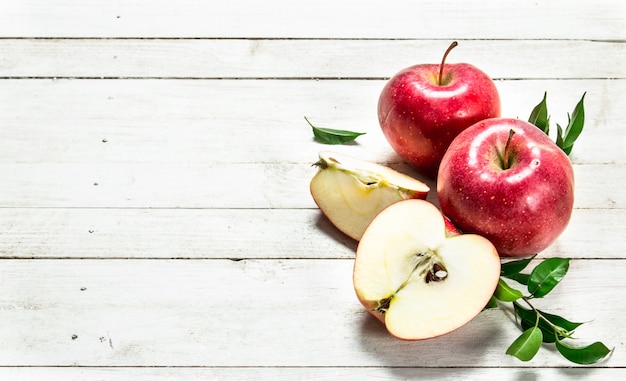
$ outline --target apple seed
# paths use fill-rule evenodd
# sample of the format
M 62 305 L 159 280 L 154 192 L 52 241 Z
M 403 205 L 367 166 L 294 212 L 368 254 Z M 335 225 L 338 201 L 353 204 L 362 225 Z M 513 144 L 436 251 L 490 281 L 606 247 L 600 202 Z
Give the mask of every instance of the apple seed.
M 375 311 L 380 313 L 382 314 L 386 313 L 390 306 L 391 300 L 393 299 L 393 295 L 379 301 L 378 300 L 378 305 L 375 309 Z
M 436 264 L 433 264 L 432 268 L 426 275 L 425 279 L 426 283 L 443 281 L 447 276 L 448 274 L 444 267 L 438 263 L 434 263 Z

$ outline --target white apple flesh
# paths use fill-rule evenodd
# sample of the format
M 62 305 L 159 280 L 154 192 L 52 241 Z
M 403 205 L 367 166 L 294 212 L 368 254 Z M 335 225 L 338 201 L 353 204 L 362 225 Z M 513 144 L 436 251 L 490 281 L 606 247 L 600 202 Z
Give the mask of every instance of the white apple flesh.
M 319 153 L 318 171 L 311 181 L 310 186 L 311 195 L 318 206 L 334 226 L 353 239 L 359 240 L 368 225 L 381 210 L 394 203 L 406 199 L 418 198 L 425 199 L 430 189 L 427 185 L 416 179 L 385 166 L 336 153 L 324 151 Z
M 500 259 L 494 246 L 482 236 L 472 234 L 448 235 L 443 215 L 432 203 L 422 200 L 407 200 L 393 204 L 380 212 L 367 228 L 358 245 L 354 266 L 353 281 L 357 297 L 366 309 L 385 324 L 388 331 L 397 338 L 409 340 L 427 339 L 448 333 L 466 324 L 482 311 L 492 296 L 500 276 Z

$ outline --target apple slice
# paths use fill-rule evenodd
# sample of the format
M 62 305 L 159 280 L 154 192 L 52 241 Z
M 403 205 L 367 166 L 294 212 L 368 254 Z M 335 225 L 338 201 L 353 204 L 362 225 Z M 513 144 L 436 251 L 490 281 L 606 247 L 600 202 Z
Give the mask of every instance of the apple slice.
M 445 334 L 466 324 L 482 311 L 495 291 L 500 275 L 500 259 L 494 246 L 482 236 L 471 234 L 448 235 L 443 215 L 432 203 L 422 200 L 406 200 L 394 204 L 381 211 L 367 228 L 358 245 L 354 266 L 353 281 L 357 297 L 367 310 L 383 322 L 390 333 L 399 338 L 409 340 L 425 339 Z
M 310 186 L 311 195 L 318 206 L 331 222 L 341 231 L 350 237 L 356 240 L 360 239 L 365 229 L 377 214 L 386 207 L 398 201 L 415 198 L 425 199 L 429 191 L 429 187 L 422 182 L 385 166 L 340 154 L 324 151 L 319 153 L 319 160 L 315 164 L 319 169 L 311 181 Z

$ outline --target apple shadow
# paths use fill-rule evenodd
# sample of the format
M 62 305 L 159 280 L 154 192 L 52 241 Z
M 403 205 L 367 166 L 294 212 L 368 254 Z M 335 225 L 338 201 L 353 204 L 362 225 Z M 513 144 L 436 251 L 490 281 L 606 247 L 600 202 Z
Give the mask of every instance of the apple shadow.
M 471 368 L 475 364 L 483 363 L 482 359 L 490 349 L 488 338 L 500 336 L 503 330 L 500 325 L 489 324 L 488 321 L 481 321 L 480 315 L 470 322 L 454 331 L 444 335 L 426 340 L 410 341 L 396 338 L 391 335 L 380 321 L 368 313 L 363 315 L 360 326 L 360 339 L 361 351 L 376 357 L 377 361 L 394 373 L 394 377 L 406 377 L 406 369 L 411 367 L 413 377 L 420 378 L 419 368 L 424 368 L 424 372 L 432 376 L 434 367 L 438 376 L 449 376 L 458 375 L 458 366 Z M 458 359 L 463 359 L 463 364 L 458 363 Z
M 319 210 L 315 223 L 317 229 L 325 234 L 332 239 L 346 247 L 348 249 L 355 253 L 357 248 L 358 242 L 349 237 L 336 228 L 324 214 Z
M 398 172 L 405 174 L 413 178 L 426 184 L 430 189 L 426 199 L 427 200 L 432 203 L 439 208 L 439 203 L 437 193 L 436 178 L 429 177 L 420 173 L 414 169 L 400 158 L 398 156 L 393 160 L 386 165 Z
M 355 140 L 350 141 L 341 143 L 342 146 L 360 146 L 361 144 L 357 141 Z M 316 144 L 324 145 L 326 143 L 320 143 L 314 136 L 312 139 L 311 137 L 311 142 L 315 143 Z

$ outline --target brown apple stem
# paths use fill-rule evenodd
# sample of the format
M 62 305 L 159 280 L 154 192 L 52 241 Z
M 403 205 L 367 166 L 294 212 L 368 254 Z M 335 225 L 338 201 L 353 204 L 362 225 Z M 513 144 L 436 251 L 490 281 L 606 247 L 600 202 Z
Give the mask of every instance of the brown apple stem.
M 515 132 L 513 129 L 510 129 L 508 137 L 505 145 L 503 157 L 503 169 L 508 169 L 510 168 L 509 159 L 509 151 L 510 143 Z
M 443 73 L 445 61 L 448 55 L 452 49 L 458 45 L 457 41 L 453 41 L 448 48 L 444 54 L 440 67 L 438 82 L 438 86 L 442 86 L 443 82 Z

